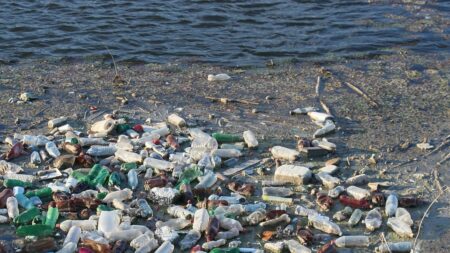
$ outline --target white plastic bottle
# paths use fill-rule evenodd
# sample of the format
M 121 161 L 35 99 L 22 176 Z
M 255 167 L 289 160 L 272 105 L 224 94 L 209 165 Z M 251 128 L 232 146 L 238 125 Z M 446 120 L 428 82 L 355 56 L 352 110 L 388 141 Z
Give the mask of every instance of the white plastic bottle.
M 367 236 L 341 236 L 335 240 L 335 245 L 338 247 L 350 248 L 353 247 L 365 247 L 369 246 L 369 237 Z
M 73 243 L 76 245 L 77 245 L 81 235 L 81 228 L 77 226 L 72 226 L 69 230 L 65 239 L 63 245 L 65 245 L 69 243 Z
M 248 148 L 254 148 L 258 146 L 258 141 L 255 135 L 251 130 L 248 130 L 243 132 L 243 136 L 244 140 L 247 145 Z
M 387 199 L 386 201 L 385 208 L 385 212 L 388 217 L 391 217 L 395 215 L 396 210 L 398 207 L 398 199 L 396 195 L 392 194 L 390 194 Z
M 17 200 L 15 197 L 8 197 L 6 203 L 7 208 L 8 216 L 10 219 L 13 219 L 19 215 L 18 201 Z
M 116 210 L 112 211 L 102 211 L 99 218 L 98 225 L 98 230 L 104 234 L 106 235 L 110 233 L 119 229 L 120 219 L 120 218 Z
M 54 142 L 50 141 L 45 144 L 46 152 L 47 150 L 48 154 L 54 158 L 56 158 L 60 156 L 61 154 L 56 145 Z
M 193 229 L 199 232 L 201 232 L 206 231 L 208 224 L 209 220 L 209 216 L 208 212 L 205 208 L 201 208 L 196 211 L 194 215 Z
M 137 173 L 135 169 L 131 169 L 128 173 L 127 175 L 128 179 L 128 183 L 132 190 L 134 190 L 138 185 L 138 177 Z
M 172 253 L 174 250 L 174 246 L 170 241 L 166 241 L 153 253 Z

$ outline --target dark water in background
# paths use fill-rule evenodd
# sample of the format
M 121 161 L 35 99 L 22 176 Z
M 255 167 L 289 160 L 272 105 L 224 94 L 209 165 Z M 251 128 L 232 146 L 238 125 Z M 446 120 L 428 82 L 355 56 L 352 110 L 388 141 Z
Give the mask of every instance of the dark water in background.
M 425 4 L 406 4 L 401 1 L 311 0 L 206 1 L 186 1 L 180 0 L 166 1 L 144 0 L 140 1 L 120 0 L 113 1 L 59 0 L 34 1 L 14 0 L 2 0 L 0 11 L 0 61 L 7 62 L 46 57 L 94 57 L 107 55 L 106 45 L 119 60 L 153 62 L 163 62 L 186 58 L 192 60 L 231 65 L 258 65 L 270 59 L 279 60 L 327 60 L 368 57 L 389 53 L 400 48 L 422 53 L 448 51 L 450 47 L 450 0 L 440 1 L 411 1 L 416 3 L 429 2 Z

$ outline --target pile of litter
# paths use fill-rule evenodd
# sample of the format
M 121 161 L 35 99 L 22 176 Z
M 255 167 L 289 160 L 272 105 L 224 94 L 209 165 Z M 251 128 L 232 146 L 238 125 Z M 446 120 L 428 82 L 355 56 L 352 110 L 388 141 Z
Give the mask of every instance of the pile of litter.
M 320 127 L 313 135 L 313 139 L 299 138 L 297 150 L 277 145 L 270 149 L 271 157 L 261 159 L 258 155 L 259 141 L 252 131 L 235 134 L 217 132 L 210 134 L 199 128 L 190 128 L 186 120 L 176 114 L 169 115 L 166 122 L 140 123 L 108 113 L 103 119 L 89 126 L 87 134 L 73 128 L 65 116 L 48 121 L 49 132 L 44 135 L 15 134 L 3 141 L 10 148 L 0 161 L 0 174 L 3 178 L 0 200 L 0 223 L 9 223 L 15 227 L 17 236 L 26 240 L 2 241 L 0 252 L 13 252 L 18 249 L 24 252 L 137 252 L 282 252 L 285 248 L 292 252 L 336 252 L 337 248 L 369 247 L 377 244 L 377 252 L 410 252 L 413 244 L 409 241 L 381 243 L 379 228 L 385 223 L 401 238 L 412 238 L 414 223 L 407 209 L 422 205 L 423 201 L 413 196 L 399 196 L 394 192 L 382 192 L 382 188 L 390 185 L 363 174 L 344 179 L 339 177 L 339 157 L 311 165 L 310 160 L 333 155 L 337 145 L 322 137 L 337 130 L 333 116 L 311 107 L 293 110 L 291 114 L 306 114 Z M 352 234 L 354 227 L 364 227 L 369 233 Z M 250 234 L 252 230 L 254 235 L 250 242 L 238 240 L 242 236 Z M 15 162 L 29 155 L 29 163 L 23 166 Z M 334 213 L 337 205 L 344 208 Z

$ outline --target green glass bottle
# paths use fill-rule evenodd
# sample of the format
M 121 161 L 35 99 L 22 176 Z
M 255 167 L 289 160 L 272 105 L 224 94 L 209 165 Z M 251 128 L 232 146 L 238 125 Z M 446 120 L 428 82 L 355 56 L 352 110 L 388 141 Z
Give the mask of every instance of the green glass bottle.
M 110 176 L 109 177 L 108 182 L 108 186 L 117 186 L 121 187 L 123 183 L 122 177 L 120 173 L 118 172 L 112 172 Z
M 108 193 L 106 192 L 99 192 L 96 197 L 98 198 L 96 199 L 103 200 L 105 198 Z
M 52 189 L 48 187 L 45 187 L 40 189 L 28 191 L 25 194 L 26 197 L 30 197 L 37 196 L 40 198 L 48 197 L 52 195 Z
M 128 163 L 123 163 L 121 166 L 121 170 L 127 172 L 131 170 L 132 169 L 136 169 L 138 168 L 136 163 L 132 162 Z
M 49 205 L 46 217 L 45 222 L 44 224 L 50 226 L 48 227 L 54 228 L 58 219 L 59 215 L 59 211 L 57 207 L 50 207 Z
M 32 207 L 32 208 L 25 211 L 20 214 L 13 219 L 13 221 L 15 225 L 19 225 L 26 224 L 32 221 L 34 217 L 40 215 L 40 211 L 38 208 L 34 207 Z
M 5 179 L 3 183 L 5 187 L 10 188 L 12 188 L 16 186 L 25 187 L 23 188 L 32 187 L 33 185 L 33 184 L 29 182 L 25 182 L 20 180 L 12 179 Z
M 127 124 L 118 124 L 116 127 L 116 132 L 119 134 L 121 134 L 130 129 L 132 128 Z
M 80 171 L 76 171 L 78 170 L 71 172 L 71 176 L 76 179 L 80 182 L 86 182 L 88 177 L 87 178 L 87 174 Z
M 214 138 L 218 141 L 216 142 L 225 143 L 239 142 L 243 141 L 243 137 L 238 135 L 227 134 L 223 133 L 213 133 L 212 136 Z
M 88 179 L 91 181 L 95 179 L 101 170 L 102 168 L 103 167 L 99 164 L 95 164 L 91 169 L 88 174 Z
M 194 165 L 193 165 L 182 173 L 178 181 L 181 185 L 182 182 L 188 184 L 192 182 L 195 179 L 204 174 L 202 172 L 199 167 L 200 166 Z
M 102 168 L 97 175 L 92 181 L 91 179 L 90 185 L 94 187 L 94 186 L 99 185 L 104 185 L 109 176 L 109 172 L 107 168 Z
M 211 253 L 238 253 L 240 252 L 239 248 L 215 248 L 208 252 Z
M 97 211 L 97 215 L 101 215 L 99 214 L 103 211 L 113 211 L 114 209 L 105 205 L 99 205 L 96 210 Z
M 53 234 L 53 228 L 47 225 L 43 224 L 37 224 L 35 225 L 27 225 L 21 226 L 17 228 L 16 233 L 17 235 L 22 237 L 29 236 L 35 236 L 40 237 L 49 236 Z

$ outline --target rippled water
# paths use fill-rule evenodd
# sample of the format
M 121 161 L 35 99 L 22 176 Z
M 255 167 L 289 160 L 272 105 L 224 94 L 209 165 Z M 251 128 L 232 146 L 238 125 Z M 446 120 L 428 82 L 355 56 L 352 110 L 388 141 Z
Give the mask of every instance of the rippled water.
M 233 65 L 260 64 L 270 59 L 302 60 L 365 57 L 388 53 L 400 47 L 419 52 L 434 52 L 449 48 L 449 25 L 450 1 L 429 1 L 424 5 L 405 4 L 400 1 L 315 0 L 195 1 L 178 0 L 166 1 L 140 1 L 118 0 L 114 1 L 56 0 L 39 1 L 3 0 L 0 9 L 0 60 L 7 62 L 23 59 L 53 56 L 60 57 L 91 57 L 107 55 L 106 45 L 119 60 L 154 62 L 165 62 L 182 58 L 193 60 Z M 403 1 L 408 2 L 426 2 L 422 1 Z

